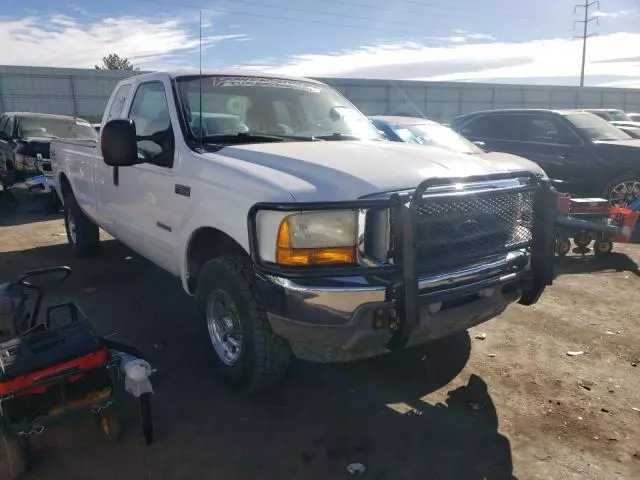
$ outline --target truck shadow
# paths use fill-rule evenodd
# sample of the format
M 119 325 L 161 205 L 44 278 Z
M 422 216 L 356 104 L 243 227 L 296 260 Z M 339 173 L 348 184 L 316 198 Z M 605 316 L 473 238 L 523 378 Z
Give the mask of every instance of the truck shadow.
M 75 272 L 64 284 L 51 283 L 49 302 L 76 300 L 101 334 L 142 348 L 158 372 L 153 379 L 155 391 L 153 403 L 157 442 L 150 447 L 143 446 L 136 403 L 128 401 L 124 410 L 128 433 L 122 442 L 105 448 L 94 431 L 79 425 L 66 425 L 34 439 L 34 468 L 31 479 L 139 478 L 332 479 L 347 475 L 344 468 L 355 461 L 368 467 L 364 478 L 397 480 L 410 479 L 513 479 L 510 441 L 498 432 L 497 412 L 483 379 L 463 372 L 470 354 L 470 340 L 467 332 L 424 347 L 355 363 L 326 365 L 297 362 L 286 382 L 270 390 L 251 396 L 236 395 L 216 380 L 211 367 L 212 352 L 205 327 L 197 321 L 191 299 L 181 290 L 178 280 L 140 258 L 115 241 L 103 241 L 99 257 L 82 261 L 71 258 L 66 244 L 0 254 L 0 281 L 5 281 L 29 269 L 68 263 Z
M 640 277 L 640 270 L 637 263 L 626 254 L 618 252 L 613 252 L 608 255 L 601 257 L 597 257 L 591 253 L 585 256 L 573 255 L 565 257 L 556 257 L 556 271 L 557 275 L 576 274 L 587 274 L 599 272 L 613 271 L 618 272 L 628 272 Z

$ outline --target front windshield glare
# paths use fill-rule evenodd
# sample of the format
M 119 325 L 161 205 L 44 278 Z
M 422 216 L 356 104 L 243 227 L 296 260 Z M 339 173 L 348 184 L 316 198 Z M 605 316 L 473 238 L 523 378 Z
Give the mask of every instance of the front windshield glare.
M 581 113 L 577 114 L 569 114 L 566 117 L 570 122 L 592 141 L 621 140 L 630 140 L 632 137 L 600 117 L 589 113 Z
M 347 138 L 379 140 L 382 136 L 366 117 L 337 92 L 326 86 L 305 81 L 277 79 L 258 77 L 224 76 L 208 76 L 200 80 L 196 76 L 176 80 L 177 89 L 189 132 L 194 138 L 204 137 L 216 142 L 215 137 L 246 134 L 247 142 L 251 142 L 251 135 L 275 135 L 290 138 L 312 139 L 319 138 Z
M 457 152 L 471 154 L 484 152 L 474 144 L 447 127 L 436 124 L 416 124 L 414 125 L 400 125 L 395 127 L 396 133 L 406 142 L 439 147 Z

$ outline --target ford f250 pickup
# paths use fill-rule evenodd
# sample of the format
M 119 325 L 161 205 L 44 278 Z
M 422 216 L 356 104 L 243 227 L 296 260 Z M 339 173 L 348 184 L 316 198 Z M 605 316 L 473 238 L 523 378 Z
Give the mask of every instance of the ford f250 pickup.
M 154 263 L 181 278 L 184 290 L 195 297 L 204 333 L 210 337 L 215 368 L 226 382 L 246 392 L 276 383 L 287 369 L 292 354 L 311 361 L 346 361 L 381 354 L 453 334 L 495 317 L 511 303 L 533 304 L 553 278 L 555 195 L 544 172 L 532 162 L 510 155 L 482 158 L 437 148 L 385 142 L 380 133 L 348 100 L 326 85 L 313 80 L 232 73 L 176 73 L 147 74 L 120 81 L 108 102 L 100 130 L 100 142 L 53 140 L 51 154 L 56 190 L 63 201 L 69 245 L 79 257 L 96 252 L 99 227 Z

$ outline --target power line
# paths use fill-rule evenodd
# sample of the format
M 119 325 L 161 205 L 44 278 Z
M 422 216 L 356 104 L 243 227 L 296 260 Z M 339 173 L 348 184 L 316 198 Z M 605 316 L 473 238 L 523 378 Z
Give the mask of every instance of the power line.
M 249 11 L 243 11 L 233 10 L 226 7 L 222 7 L 218 10 L 213 8 L 191 3 L 181 3 L 163 0 L 139 0 L 139 1 L 183 8 L 188 8 L 206 11 L 224 11 L 228 13 L 253 17 L 301 23 L 309 23 L 333 27 L 361 30 L 400 34 L 404 35 L 408 34 L 423 35 L 423 31 L 411 31 L 389 28 L 384 29 L 367 26 L 330 22 L 314 19 L 302 19 Z M 423 28 L 423 26 L 400 20 L 380 19 L 350 15 L 346 19 L 353 20 L 371 22 L 375 21 L 379 22 L 390 23 L 418 28 Z M 321 11 L 296 7 L 287 6 L 285 10 L 310 14 L 323 15 L 335 17 L 335 13 Z M 233 3 L 244 4 L 258 7 L 283 9 L 281 5 L 268 4 L 251 0 L 234 0 Z M 372 7 L 359 3 L 353 3 L 342 0 L 324 0 L 325 2 L 338 4 L 347 6 L 365 8 L 370 11 Z M 377 7 L 376 10 L 381 10 L 398 13 L 398 10 L 386 7 Z M 429 17 L 436 18 L 450 18 L 450 16 L 441 14 L 429 14 Z M 527 19 L 531 17 L 513 17 Z
M 587 39 L 597 34 L 593 33 L 589 34 L 589 24 L 593 21 L 599 22 L 598 17 L 589 16 L 589 11 L 592 6 L 597 5 L 597 8 L 600 9 L 600 2 L 597 0 L 589 2 L 589 0 L 585 0 L 584 4 L 575 5 L 574 10 L 574 14 L 576 14 L 578 9 L 580 8 L 584 9 L 584 20 L 580 20 L 574 21 L 574 29 L 576 24 L 583 24 L 583 35 L 575 38 L 581 38 L 583 43 L 581 67 L 580 87 L 584 87 L 585 67 L 586 59 Z
M 409 10 L 401 8 L 396 8 L 381 6 L 377 6 L 373 7 L 362 3 L 356 3 L 345 0 L 316 0 L 317 3 L 327 3 L 351 7 L 361 8 L 370 11 L 374 10 L 387 12 L 398 13 L 402 12 L 416 14 L 415 8 L 409 7 Z M 427 7 L 440 8 L 447 10 L 460 11 L 460 7 L 451 5 L 447 5 L 418 2 L 409 2 L 409 0 L 405 0 L 405 3 L 412 3 L 418 5 Z M 513 15 L 500 12 L 501 17 L 513 18 L 517 19 L 532 20 L 532 17 L 528 16 Z M 450 16 L 439 13 L 429 13 L 428 16 L 438 18 L 450 18 Z M 475 16 L 490 15 L 495 18 L 495 14 L 485 11 L 472 13 Z M 280 5 L 261 4 L 261 6 L 270 6 L 276 8 L 284 8 Z M 288 5 L 285 9 L 292 9 Z M 241 3 L 236 0 L 233 3 Z M 335 13 L 328 13 L 334 16 Z M 321 12 L 325 14 L 329 12 Z M 465 9 L 467 13 L 469 11 Z
M 371 31 L 400 34 L 404 35 L 408 34 L 421 35 L 416 32 L 412 32 L 405 30 L 384 28 L 384 29 L 359 25 L 337 23 L 319 20 L 285 17 L 274 15 L 264 14 L 253 12 L 241 11 L 224 8 L 223 11 L 228 13 L 259 18 L 263 18 L 307 24 L 317 24 L 325 26 L 343 28 Z M 212 8 L 204 7 L 200 5 L 184 3 L 179 3 L 162 0 L 137 0 L 143 2 L 169 6 L 214 12 L 212 11 L 220 11 Z M 372 19 L 366 19 L 369 21 Z
M 419 27 L 416 24 L 399 20 L 383 19 L 350 15 L 347 17 L 351 20 L 361 20 L 369 22 L 379 22 L 390 23 L 415 27 Z M 287 5 L 285 10 L 290 11 L 336 17 L 336 13 L 303 8 L 300 8 Z M 273 8 L 282 10 L 282 5 L 267 4 L 258 1 L 246 0 L 233 0 L 233 4 L 243 4 L 262 7 L 265 8 Z M 348 5 L 345 1 L 344 3 Z

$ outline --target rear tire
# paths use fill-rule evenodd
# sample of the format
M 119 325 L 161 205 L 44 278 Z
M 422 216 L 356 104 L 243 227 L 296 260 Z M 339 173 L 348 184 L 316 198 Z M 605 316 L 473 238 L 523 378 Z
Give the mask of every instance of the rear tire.
M 269 324 L 256 287 L 253 267 L 250 259 L 243 255 L 224 255 L 206 262 L 199 274 L 196 293 L 199 315 L 203 324 L 207 327 L 214 351 L 214 366 L 221 379 L 234 389 L 247 393 L 251 393 L 278 383 L 284 377 L 290 362 L 291 352 L 287 341 L 274 333 Z
M 69 245 L 76 256 L 82 258 L 94 255 L 97 251 L 99 243 L 99 229 L 82 211 L 72 193 L 67 193 L 64 197 L 64 215 L 66 232 Z

